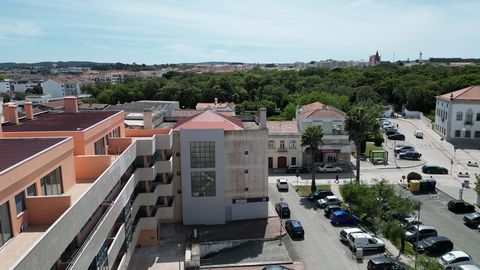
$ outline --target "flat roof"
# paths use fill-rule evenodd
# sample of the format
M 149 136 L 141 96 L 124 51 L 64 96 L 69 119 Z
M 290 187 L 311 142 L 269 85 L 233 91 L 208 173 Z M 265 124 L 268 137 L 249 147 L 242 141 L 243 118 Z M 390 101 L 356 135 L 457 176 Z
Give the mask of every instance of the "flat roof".
M 34 120 L 22 119 L 19 124 L 10 124 L 3 125 L 3 132 L 27 132 L 50 131 L 82 131 L 118 113 L 120 111 L 82 111 L 78 112 L 49 112 L 36 115 Z
M 66 139 L 67 138 L 23 138 L 21 139 L 0 139 L 0 172 L 1 172 L 33 156 Z

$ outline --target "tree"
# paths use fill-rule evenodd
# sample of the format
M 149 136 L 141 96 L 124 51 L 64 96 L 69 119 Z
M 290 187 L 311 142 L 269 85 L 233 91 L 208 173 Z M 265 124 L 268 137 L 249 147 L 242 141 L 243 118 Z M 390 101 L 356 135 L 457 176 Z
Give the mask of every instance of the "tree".
M 301 144 L 302 146 L 306 146 L 306 150 L 311 153 L 312 163 L 312 175 L 311 190 L 312 192 L 316 191 L 315 174 L 316 170 L 315 163 L 315 155 L 318 149 L 319 145 L 323 144 L 322 137 L 323 139 L 323 132 L 321 127 L 319 126 L 308 126 L 304 131 L 301 138 Z
M 379 124 L 377 118 L 379 114 L 379 108 L 373 104 L 368 104 L 367 103 L 363 104 L 357 105 L 351 108 L 347 115 L 345 123 L 345 130 L 348 132 L 350 140 L 352 140 L 356 147 L 356 181 L 359 182 L 360 180 L 360 154 L 361 146 L 362 142 L 366 140 L 370 134 L 373 134 L 379 130 Z
M 412 180 L 421 180 L 422 178 L 423 177 L 419 174 L 415 172 L 410 172 L 407 176 L 407 180 L 408 182 Z
M 477 194 L 477 205 L 480 206 L 480 174 L 476 174 L 475 177 L 476 177 L 475 184 L 475 190 Z

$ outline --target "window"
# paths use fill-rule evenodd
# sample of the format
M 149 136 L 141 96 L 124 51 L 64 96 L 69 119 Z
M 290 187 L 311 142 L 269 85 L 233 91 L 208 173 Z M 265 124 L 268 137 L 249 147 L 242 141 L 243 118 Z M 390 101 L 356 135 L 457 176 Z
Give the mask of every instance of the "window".
M 112 137 L 120 137 L 120 127 L 118 127 L 112 131 Z
M 289 148 L 295 149 L 296 147 L 296 141 L 294 140 L 290 140 L 289 144 Z
M 457 112 L 456 119 L 458 121 L 462 121 L 463 117 L 463 113 L 461 112 Z
M 216 184 L 215 171 L 205 171 L 199 172 L 195 171 L 191 173 L 191 187 L 192 197 L 196 197 L 215 196 L 216 194 Z
M 27 188 L 26 193 L 27 191 L 27 196 L 34 196 L 38 195 L 36 193 L 36 187 L 35 183 L 33 184 Z
M 101 139 L 96 142 L 95 142 L 94 146 L 95 150 L 95 155 L 104 155 L 105 153 L 105 143 L 104 138 L 101 138 Z
M 473 113 L 467 113 L 466 115 L 465 124 L 468 125 L 472 125 L 473 119 Z
M 21 214 L 25 209 L 25 194 L 22 190 L 22 192 L 18 194 L 15 196 L 16 210 L 17 215 Z
M 471 131 L 470 130 L 466 130 L 465 132 L 465 136 L 463 137 L 467 138 L 471 138 Z
M 285 149 L 285 141 L 281 140 L 280 143 L 280 149 Z
M 51 195 L 59 195 L 63 193 L 61 167 L 59 167 L 41 179 L 41 185 L 42 195 L 46 196 Z
M 8 202 L 7 202 L 0 206 L 0 247 L 4 245 L 12 236 L 11 223 L 10 219 L 9 206 Z
M 215 168 L 215 141 L 201 141 L 199 142 L 190 142 L 190 163 L 191 168 Z
M 480 138 L 480 131 L 475 131 L 474 137 L 476 138 Z
M 296 157 L 291 157 L 291 165 L 296 165 Z
M 271 140 L 269 140 L 268 143 L 268 149 L 275 149 L 275 141 Z
M 455 137 L 461 137 L 461 131 L 459 130 L 455 130 Z

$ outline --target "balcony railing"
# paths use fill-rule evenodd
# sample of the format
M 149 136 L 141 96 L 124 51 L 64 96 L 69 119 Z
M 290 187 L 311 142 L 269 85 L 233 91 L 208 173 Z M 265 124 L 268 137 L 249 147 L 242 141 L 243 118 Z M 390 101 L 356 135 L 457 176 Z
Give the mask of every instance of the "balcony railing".
M 278 147 L 278 152 L 287 152 L 288 150 L 288 149 L 284 147 L 282 148 L 281 146 L 279 149 Z

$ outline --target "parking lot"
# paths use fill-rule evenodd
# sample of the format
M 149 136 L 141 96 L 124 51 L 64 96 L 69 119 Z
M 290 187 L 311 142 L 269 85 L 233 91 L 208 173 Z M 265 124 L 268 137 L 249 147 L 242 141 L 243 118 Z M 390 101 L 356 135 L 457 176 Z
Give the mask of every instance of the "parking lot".
M 353 257 L 352 253 L 348 247 L 339 240 L 339 233 L 344 227 L 336 227 L 332 226 L 327 218 L 323 214 L 323 209 L 317 209 L 312 202 L 305 198 L 301 198 L 292 188 L 287 192 L 279 192 L 276 187 L 275 183 L 269 183 L 269 192 L 270 202 L 273 204 L 280 202 L 280 198 L 289 205 L 291 211 L 291 215 L 290 219 L 295 219 L 301 222 L 305 232 L 305 236 L 303 240 L 292 240 L 288 235 L 283 238 L 283 244 L 286 245 L 288 250 L 293 251 L 291 255 L 294 261 L 300 261 L 304 263 L 306 269 L 366 269 L 366 264 L 370 258 L 378 256 L 376 253 L 366 253 L 364 258 L 363 263 L 358 263 Z

